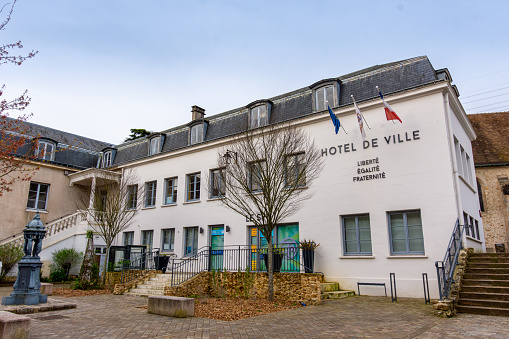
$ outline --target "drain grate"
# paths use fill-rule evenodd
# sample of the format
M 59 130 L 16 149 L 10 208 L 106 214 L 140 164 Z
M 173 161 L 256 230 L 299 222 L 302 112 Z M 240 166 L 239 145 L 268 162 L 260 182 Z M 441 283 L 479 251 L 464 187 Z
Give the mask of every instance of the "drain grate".
M 54 320 L 59 319 L 68 318 L 67 316 L 59 315 L 49 315 L 45 316 L 42 316 L 35 319 L 44 321 L 48 320 Z

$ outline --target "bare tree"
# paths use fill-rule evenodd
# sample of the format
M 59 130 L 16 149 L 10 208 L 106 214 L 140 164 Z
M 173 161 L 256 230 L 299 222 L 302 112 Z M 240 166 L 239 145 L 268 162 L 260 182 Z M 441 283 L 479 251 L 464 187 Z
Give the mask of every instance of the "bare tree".
M 244 216 L 249 217 L 268 242 L 268 298 L 271 302 L 274 298 L 273 281 L 273 245 L 272 232 L 280 222 L 298 211 L 304 201 L 310 198 L 312 194 L 309 188 L 314 180 L 320 173 L 323 167 L 323 163 L 318 150 L 308 134 L 288 123 L 280 125 L 273 125 L 262 129 L 248 130 L 239 136 L 229 145 L 218 152 L 218 166 L 225 168 L 221 179 L 224 183 L 224 195 L 221 201 L 226 207 Z
M 143 197 L 143 187 L 139 188 L 137 184 L 138 181 L 134 171 L 124 171 L 123 175 L 120 182 L 112 182 L 96 187 L 91 193 L 93 200 L 92 208 L 88 208 L 88 201 L 82 199 L 80 204 L 84 205 L 88 215 L 88 222 L 93 231 L 100 235 L 106 245 L 106 259 L 103 268 L 103 285 L 105 282 L 106 274 L 109 257 L 110 248 L 116 236 L 129 227 L 140 210 Z
M 11 185 L 18 181 L 29 180 L 38 168 L 38 166 L 30 165 L 30 160 L 34 159 L 33 148 L 25 151 L 25 156 L 21 157 L 17 156 L 18 150 L 31 141 L 26 132 L 27 129 L 24 123 L 31 115 L 23 114 L 16 119 L 8 119 L 9 112 L 24 111 L 30 103 L 30 99 L 25 91 L 21 96 L 14 99 L 0 99 L 0 195 L 11 190 Z M 24 48 L 20 41 L 13 43 L 0 45 L 0 65 L 9 63 L 11 64 L 20 65 L 26 60 L 35 56 L 37 52 L 33 50 L 24 56 L 20 55 L 12 55 L 11 50 Z M 11 3 L 6 3 L 0 6 L 0 15 L 5 17 L 0 19 L 0 31 L 5 29 L 10 20 L 17 0 L 15 0 Z M 4 93 L 5 89 L 5 85 L 0 85 L 0 98 Z

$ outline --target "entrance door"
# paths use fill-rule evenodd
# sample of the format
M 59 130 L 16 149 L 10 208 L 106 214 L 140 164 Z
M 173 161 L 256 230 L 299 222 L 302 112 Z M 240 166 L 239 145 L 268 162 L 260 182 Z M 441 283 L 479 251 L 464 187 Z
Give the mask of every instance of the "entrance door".
M 281 225 L 277 227 L 278 241 L 278 247 L 284 248 L 284 254 L 281 272 L 297 272 L 300 270 L 299 251 L 298 241 L 299 239 L 299 229 L 298 225 Z
M 211 246 L 210 265 L 211 270 L 223 270 L 223 259 L 224 237 L 224 226 L 211 226 L 211 238 L 210 242 Z

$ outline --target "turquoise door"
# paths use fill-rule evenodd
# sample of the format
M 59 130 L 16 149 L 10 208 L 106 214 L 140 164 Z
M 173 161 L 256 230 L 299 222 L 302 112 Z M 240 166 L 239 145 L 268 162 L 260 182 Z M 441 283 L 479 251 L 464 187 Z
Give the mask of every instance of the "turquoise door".
M 211 238 L 210 245 L 211 243 L 210 266 L 211 270 L 223 270 L 223 261 L 224 239 L 224 226 L 212 226 L 211 229 Z
M 277 247 L 284 248 L 284 255 L 283 259 L 281 272 L 298 272 L 300 269 L 300 259 L 298 243 L 299 237 L 299 229 L 298 225 L 282 225 L 277 227 L 277 235 L 278 243 Z

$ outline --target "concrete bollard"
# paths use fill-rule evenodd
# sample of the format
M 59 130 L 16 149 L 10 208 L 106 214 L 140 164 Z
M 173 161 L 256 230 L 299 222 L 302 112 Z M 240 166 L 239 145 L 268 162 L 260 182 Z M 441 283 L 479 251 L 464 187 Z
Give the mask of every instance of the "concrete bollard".
M 7 339 L 24 339 L 29 338 L 29 332 L 30 318 L 28 317 L 4 311 L 0 311 L 0 338 Z
M 41 294 L 45 295 L 50 296 L 52 295 L 53 285 L 54 284 L 48 283 L 41 283 L 41 287 L 40 290 Z
M 195 300 L 191 298 L 180 297 L 170 296 L 148 296 L 148 313 L 169 316 L 182 318 L 194 316 L 194 308 Z

